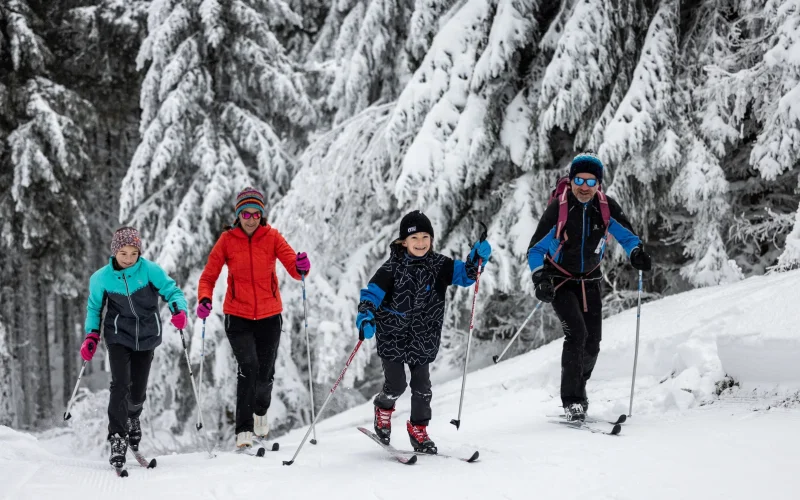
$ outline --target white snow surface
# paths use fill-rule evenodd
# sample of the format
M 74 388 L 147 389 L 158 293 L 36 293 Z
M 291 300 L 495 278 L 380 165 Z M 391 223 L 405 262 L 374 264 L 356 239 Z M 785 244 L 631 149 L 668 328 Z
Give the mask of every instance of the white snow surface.
M 317 430 L 318 445 L 306 444 L 292 467 L 280 463 L 291 458 L 306 429 L 300 429 L 280 438 L 281 450 L 260 459 L 219 451 L 213 460 L 204 452 L 158 456 L 158 468 L 146 471 L 129 458 L 130 478 L 119 480 L 101 456 L 75 456 L 69 437 L 43 439 L 0 426 L 0 499 L 218 499 L 260 498 L 391 499 L 427 498 L 438 499 L 704 499 L 797 498 L 800 478 L 796 473 L 800 434 L 800 340 L 797 301 L 800 270 L 677 294 L 642 307 L 640 344 L 633 414 L 618 437 L 581 432 L 552 422 L 546 415 L 560 412 L 558 394 L 561 341 L 469 374 L 460 431 L 448 423 L 457 416 L 461 378 L 434 385 L 433 418 L 429 431 L 442 453 L 465 455 L 479 449 L 481 459 L 474 464 L 434 457 L 421 457 L 414 466 L 401 465 L 354 428 L 360 425 L 371 427 L 372 409 L 368 403 L 322 421 Z M 636 309 L 606 319 L 600 359 L 588 388 L 592 414 L 608 418 L 627 412 L 635 341 Z M 409 394 L 402 396 L 394 417 L 394 446 L 410 449 L 403 425 L 409 414 Z M 739 383 L 717 395 L 714 387 L 727 375 Z

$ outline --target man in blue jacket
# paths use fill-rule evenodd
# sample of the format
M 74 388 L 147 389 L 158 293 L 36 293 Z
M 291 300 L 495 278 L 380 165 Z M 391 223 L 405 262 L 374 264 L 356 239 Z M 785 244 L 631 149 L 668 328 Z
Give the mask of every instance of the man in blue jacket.
M 562 324 L 565 336 L 562 353 L 561 399 L 568 421 L 584 420 L 588 405 L 586 386 L 596 363 L 600 348 L 602 320 L 601 273 L 600 267 L 609 233 L 623 246 L 633 267 L 640 270 L 651 270 L 651 260 L 619 204 L 599 190 L 603 179 L 603 165 L 600 159 L 592 153 L 583 153 L 574 158 L 570 167 L 568 188 L 549 204 L 541 219 L 529 245 L 528 259 L 537 298 L 544 302 L 551 303 Z

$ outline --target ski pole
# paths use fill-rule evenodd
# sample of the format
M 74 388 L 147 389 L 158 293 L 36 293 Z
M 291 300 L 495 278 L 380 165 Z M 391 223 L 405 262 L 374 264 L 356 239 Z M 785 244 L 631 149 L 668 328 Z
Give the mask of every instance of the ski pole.
M 499 362 L 503 357 L 511 346 L 513 344 L 535 312 L 539 309 L 543 302 L 539 300 L 539 302 L 533 310 L 527 317 L 510 341 L 509 341 L 504 349 L 499 356 L 497 355 L 493 356 L 493 360 L 495 364 Z
M 200 422 L 201 426 L 198 430 L 203 428 L 203 422 L 202 409 L 200 406 L 197 387 L 193 375 L 190 360 L 187 349 L 183 329 L 180 329 L 179 331 L 186 360 L 195 399 L 198 406 L 198 411 L 200 415 Z M 213 458 L 214 456 L 208 435 L 207 430 L 204 429 L 203 436 L 206 443 L 206 447 L 210 457 Z M 173 310 L 177 310 L 177 304 L 173 302 Z
M 283 464 L 288 466 L 293 464 L 295 460 L 312 430 L 315 426 L 317 419 L 323 414 L 324 410 L 344 376 L 353 359 L 364 340 L 359 340 L 349 357 L 340 375 L 331 389 L 329 394 L 323 404 L 301 442 L 291 460 L 282 462 Z
M 316 421 L 314 403 L 312 375 L 313 371 L 312 370 L 310 350 L 310 343 L 307 328 L 308 324 L 307 301 L 306 296 L 305 273 L 301 273 L 302 283 L 303 300 L 304 312 L 304 326 L 307 345 L 308 374 L 310 402 L 312 421 Z M 316 431 L 313 427 L 313 437 L 310 442 L 314 445 L 317 445 Z
M 462 380 L 461 392 L 459 405 L 458 418 L 456 419 L 451 419 L 450 423 L 457 427 L 457 431 L 460 427 L 462 410 L 467 374 L 471 343 L 471 338 L 474 327 L 474 319 L 476 300 L 479 288 L 479 281 L 481 272 L 482 260 L 479 256 L 478 261 L 478 266 L 472 304 L 468 337 L 468 341 Z M 481 222 L 481 226 L 483 226 L 483 230 L 480 236 L 479 241 L 481 242 L 485 240 L 487 235 L 486 225 Z
M 206 319 L 203 319 L 203 322 L 201 338 L 201 356 L 199 376 L 198 385 L 198 410 L 201 408 L 202 398 L 202 386 L 204 362 L 204 341 L 205 335 Z M 201 413 L 202 412 L 198 411 L 196 427 L 198 431 L 203 428 L 203 423 L 201 417 Z
M 636 336 L 635 349 L 635 353 L 633 369 L 631 391 L 628 417 L 632 417 L 632 410 L 634 391 L 635 380 L 638 360 L 639 336 L 640 326 L 641 305 L 642 285 L 642 272 L 640 269 L 638 280 L 638 292 L 637 315 Z
M 64 421 L 68 421 L 71 417 L 70 410 L 75 398 L 82 376 L 87 365 L 88 361 L 84 361 L 81 369 L 71 397 L 68 403 L 68 405 L 63 417 Z

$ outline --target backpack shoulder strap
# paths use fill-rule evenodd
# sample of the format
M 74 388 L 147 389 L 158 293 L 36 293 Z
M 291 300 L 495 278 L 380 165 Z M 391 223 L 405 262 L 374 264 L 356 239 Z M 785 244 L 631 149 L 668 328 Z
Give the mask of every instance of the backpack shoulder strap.
M 556 239 L 561 239 L 562 232 L 567 221 L 568 215 L 568 190 L 564 190 L 559 197 L 559 213 L 556 234 Z
M 601 215 L 607 232 L 610 224 L 610 208 L 607 197 L 602 191 L 598 190 L 597 193 L 598 199 L 600 203 L 600 209 Z

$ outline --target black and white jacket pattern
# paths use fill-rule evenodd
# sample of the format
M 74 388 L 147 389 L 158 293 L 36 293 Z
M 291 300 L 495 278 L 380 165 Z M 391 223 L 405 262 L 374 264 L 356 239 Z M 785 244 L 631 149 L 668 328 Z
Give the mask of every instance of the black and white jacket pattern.
M 470 286 L 474 283 L 477 273 L 477 263 L 464 262 L 431 252 L 420 258 L 409 256 L 403 247 L 393 245 L 391 256 L 377 271 L 361 294 L 358 313 L 371 314 L 375 317 L 377 349 L 380 357 L 388 361 L 419 365 L 432 362 L 438 354 L 444 317 L 446 288 L 450 285 Z

